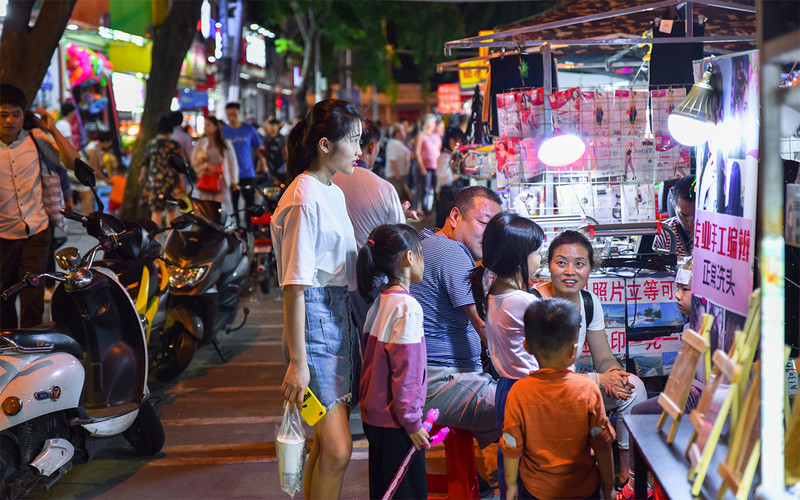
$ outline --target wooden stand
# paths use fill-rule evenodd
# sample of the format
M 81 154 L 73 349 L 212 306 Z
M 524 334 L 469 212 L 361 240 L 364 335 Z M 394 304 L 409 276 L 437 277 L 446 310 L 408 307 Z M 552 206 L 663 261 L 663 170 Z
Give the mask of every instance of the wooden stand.
M 683 341 L 664 390 L 658 397 L 658 402 L 663 409 L 658 425 L 659 431 L 665 422 L 668 415 L 672 417 L 673 421 L 670 431 L 666 439 L 667 443 L 673 443 L 683 412 L 700 359 L 709 350 L 709 343 L 705 340 L 714 318 L 710 315 L 704 315 L 701 331 L 702 336 L 691 330 L 684 331 Z
M 689 415 L 695 430 L 686 451 L 691 464 L 688 480 L 693 481 L 692 491 L 693 495 L 699 494 L 726 419 L 731 411 L 731 428 L 737 428 L 742 399 L 751 370 L 754 355 L 760 336 L 760 293 L 756 292 L 750 298 L 748 315 L 743 332 L 736 332 L 730 355 L 718 349 L 713 356 L 713 366 L 697 408 Z
M 755 376 L 750 386 L 750 390 L 741 417 L 730 441 L 726 461 L 720 464 L 718 470 L 723 482 L 718 492 L 717 499 L 723 499 L 727 488 L 731 489 L 735 495 L 737 500 L 746 500 L 748 496 L 760 457 L 760 448 L 761 444 L 760 435 L 760 403 L 761 399 L 760 368 L 757 361 L 754 370 Z

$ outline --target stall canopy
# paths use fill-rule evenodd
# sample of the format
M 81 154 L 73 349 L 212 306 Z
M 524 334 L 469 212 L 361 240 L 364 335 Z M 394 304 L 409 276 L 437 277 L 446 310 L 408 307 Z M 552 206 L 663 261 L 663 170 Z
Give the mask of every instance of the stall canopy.
M 477 49 L 483 47 L 498 49 L 507 53 L 515 51 L 534 51 L 544 44 L 549 44 L 554 55 L 559 56 L 559 63 L 571 60 L 587 67 L 610 68 L 616 61 L 640 61 L 649 48 L 641 44 L 661 44 L 704 43 L 704 55 L 716 55 L 756 48 L 756 29 L 755 0 L 731 1 L 701 0 L 690 1 L 670 0 L 655 2 L 648 0 L 610 0 L 598 2 L 588 2 L 581 0 L 562 0 L 546 12 L 514 24 L 498 28 L 495 33 L 452 41 L 445 43 L 445 53 L 449 55 L 456 49 Z M 659 38 L 653 38 L 653 29 L 660 32 L 671 34 L 673 30 L 686 30 L 686 35 Z M 705 24 L 704 31 L 685 23 L 685 19 L 700 21 Z M 447 69 L 463 60 L 444 63 L 439 69 Z M 656 24 L 656 19 L 668 21 Z

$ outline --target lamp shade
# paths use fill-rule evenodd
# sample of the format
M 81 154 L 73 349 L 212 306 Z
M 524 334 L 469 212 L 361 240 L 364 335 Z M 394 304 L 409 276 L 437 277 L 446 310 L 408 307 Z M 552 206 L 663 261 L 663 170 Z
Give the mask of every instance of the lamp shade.
M 695 83 L 686 97 L 672 112 L 667 120 L 670 133 L 675 140 L 684 145 L 695 146 L 706 142 L 711 136 L 716 124 L 716 119 L 719 103 L 718 95 L 712 84 L 712 71 L 709 67 L 704 74 L 700 82 Z
M 560 167 L 572 164 L 584 155 L 586 147 L 585 142 L 579 137 L 575 135 L 565 133 L 558 129 L 555 129 L 553 135 L 546 139 L 541 145 L 538 152 L 538 158 L 544 164 L 551 167 Z

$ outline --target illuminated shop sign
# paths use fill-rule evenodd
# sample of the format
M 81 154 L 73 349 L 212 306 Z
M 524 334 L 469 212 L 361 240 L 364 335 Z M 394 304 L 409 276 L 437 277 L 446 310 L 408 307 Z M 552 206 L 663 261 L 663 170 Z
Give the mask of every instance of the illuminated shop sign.
M 245 48 L 244 53 L 245 63 L 260 68 L 266 68 L 266 45 L 264 37 L 257 33 L 245 30 L 245 34 L 244 38 Z

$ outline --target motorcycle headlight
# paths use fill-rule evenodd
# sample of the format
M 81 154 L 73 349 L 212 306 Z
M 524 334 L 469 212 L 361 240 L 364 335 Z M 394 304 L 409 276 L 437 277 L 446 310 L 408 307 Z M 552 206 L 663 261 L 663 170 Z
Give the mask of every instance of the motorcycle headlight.
M 202 280 L 212 265 L 210 263 L 203 265 L 183 268 L 183 267 L 172 265 L 168 265 L 169 285 L 176 288 L 181 288 L 189 286 L 193 286 L 197 283 Z

